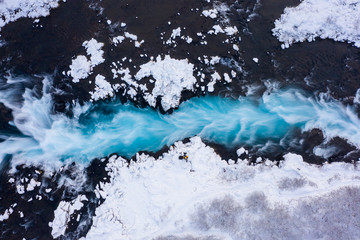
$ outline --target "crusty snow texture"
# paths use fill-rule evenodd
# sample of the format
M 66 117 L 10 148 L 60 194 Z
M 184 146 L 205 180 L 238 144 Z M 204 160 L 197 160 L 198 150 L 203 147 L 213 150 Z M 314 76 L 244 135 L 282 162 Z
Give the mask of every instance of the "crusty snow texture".
M 104 203 L 97 208 L 91 229 L 87 235 L 86 239 L 195 239 L 353 239 L 360 239 L 360 215 L 358 208 L 360 201 L 360 173 L 353 164 L 339 163 L 326 164 L 322 167 L 306 164 L 300 155 L 290 154 L 284 155 L 284 161 L 278 166 L 268 160 L 251 167 L 246 160 L 236 163 L 223 161 L 210 147 L 205 145 L 199 137 L 192 137 L 188 143 L 178 142 L 158 159 L 142 154 L 136 156 L 137 161 L 129 164 L 124 158 L 114 156 L 110 158 L 107 167 L 111 182 L 98 184 L 95 194 L 105 199 Z M 187 160 L 178 158 L 188 156 Z
M 48 16 L 50 14 L 50 10 L 59 6 L 59 0 L 0 0 L 0 29 L 8 23 L 16 21 L 17 19 L 27 17 L 31 18 L 35 18 L 44 16 Z
M 323 39 L 328 38 L 337 41 L 353 43 L 356 47 L 360 47 L 360 0 L 304 0 L 296 7 L 291 7 L 285 8 L 284 12 L 279 19 L 275 21 L 275 27 L 273 30 L 273 34 L 283 43 L 282 48 L 288 48 L 293 42 L 302 42 L 306 40 L 310 41 L 314 41 L 317 36 Z
M 193 90 L 193 87 L 196 82 L 196 79 L 193 75 L 193 64 L 189 63 L 187 59 L 178 60 L 172 58 L 167 54 L 163 60 L 159 55 L 154 62 L 153 59 L 149 62 L 140 66 L 140 69 L 135 76 L 136 81 L 146 77 L 152 77 L 155 81 L 155 85 L 153 89 L 151 94 L 147 95 L 146 99 L 151 106 L 156 106 L 156 97 L 161 96 L 161 104 L 164 110 L 166 111 L 179 105 L 181 96 L 181 92 L 186 89 L 189 90 Z
M 96 101 L 100 99 L 104 99 L 108 97 L 112 97 L 114 95 L 114 91 L 110 83 L 105 80 L 105 77 L 99 74 L 98 74 L 95 79 L 95 90 L 94 92 L 90 92 L 91 98 L 91 99 Z
M 70 202 L 62 201 L 59 204 L 57 208 L 54 213 L 55 216 L 53 222 L 49 223 L 49 226 L 52 227 L 52 235 L 55 239 L 61 236 L 65 233 L 67 225 L 70 220 L 70 216 L 75 212 L 73 211 L 80 210 L 84 204 L 81 202 L 87 200 L 86 196 L 82 195 L 79 195 L 76 199 Z
M 80 80 L 80 79 L 84 79 L 91 75 L 94 67 L 104 62 L 105 60 L 103 57 L 104 52 L 101 48 L 105 45 L 101 42 L 97 42 L 93 37 L 91 40 L 87 41 L 84 42 L 82 46 L 86 49 L 87 55 L 91 58 L 89 59 L 83 55 L 79 55 L 74 59 L 72 60 L 72 64 L 69 66 L 70 70 L 66 73 L 73 78 L 72 81 L 77 84 Z

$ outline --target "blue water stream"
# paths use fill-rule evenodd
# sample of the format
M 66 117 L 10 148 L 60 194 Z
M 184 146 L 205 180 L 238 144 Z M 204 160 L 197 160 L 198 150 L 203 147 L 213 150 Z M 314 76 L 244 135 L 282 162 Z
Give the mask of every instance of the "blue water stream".
M 45 94 L 39 99 L 34 97 L 30 91 L 26 91 L 24 95 L 24 104 L 20 107 L 13 109 L 14 119 L 13 124 L 22 132 L 24 136 L 11 136 L 5 141 L 0 144 L 0 157 L 3 158 L 9 154 L 22 161 L 38 159 L 49 162 L 53 160 L 87 162 L 97 157 L 102 157 L 114 153 L 129 157 L 141 150 L 156 151 L 179 140 L 197 135 L 204 139 L 221 144 L 228 147 L 235 147 L 245 144 L 265 144 L 268 140 L 279 141 L 294 128 L 305 130 L 320 127 L 328 138 L 338 136 L 345 138 L 356 146 L 360 146 L 360 121 L 352 109 L 334 100 L 316 100 L 295 89 L 287 89 L 264 94 L 260 99 L 254 100 L 250 98 L 244 97 L 237 100 L 210 96 L 195 98 L 181 104 L 181 106 L 171 114 L 163 115 L 150 108 L 140 109 L 129 103 L 124 105 L 118 102 L 104 103 L 75 108 L 75 117 L 69 118 L 59 114 L 51 114 L 52 104 L 50 94 Z

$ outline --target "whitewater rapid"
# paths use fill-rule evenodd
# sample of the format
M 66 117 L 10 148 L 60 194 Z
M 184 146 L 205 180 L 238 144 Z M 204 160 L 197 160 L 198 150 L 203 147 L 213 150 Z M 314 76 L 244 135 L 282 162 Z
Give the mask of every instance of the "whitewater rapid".
M 71 119 L 62 114 L 53 114 L 50 81 L 45 77 L 42 97 L 37 97 L 33 90 L 26 89 L 22 97 L 23 101 L 15 101 L 16 95 L 11 88 L 3 88 L 0 101 L 13 110 L 14 121 L 10 122 L 23 134 L 2 136 L 5 140 L 0 143 L 0 160 L 12 156 L 12 162 L 18 164 L 22 163 L 37 164 L 60 165 L 64 162 L 73 162 L 87 163 L 95 158 L 107 156 L 113 153 L 128 157 L 132 156 L 139 151 L 157 151 L 165 145 L 171 145 L 176 141 L 197 135 L 203 139 L 230 147 L 239 147 L 245 144 L 252 145 L 264 145 L 269 142 L 276 142 L 281 144 L 283 138 L 292 134 L 294 129 L 299 128 L 303 131 L 319 128 L 323 130 L 324 134 L 327 139 L 337 136 L 346 139 L 356 147 L 360 147 L 360 121 L 352 108 L 330 98 L 315 99 L 301 91 L 293 88 L 289 89 L 266 91 L 260 99 L 254 99 L 250 97 L 242 97 L 237 100 L 226 98 L 210 96 L 194 98 L 183 103 L 171 114 L 163 115 L 151 108 L 138 108 L 130 103 L 123 104 L 118 101 L 106 102 L 94 104 L 87 103 L 83 106 L 77 104 L 74 109 L 74 115 Z

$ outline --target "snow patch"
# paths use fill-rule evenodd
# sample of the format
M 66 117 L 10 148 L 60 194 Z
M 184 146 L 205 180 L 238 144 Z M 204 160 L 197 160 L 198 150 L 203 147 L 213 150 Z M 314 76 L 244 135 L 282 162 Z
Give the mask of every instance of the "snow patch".
M 125 31 L 124 36 L 118 36 L 113 38 L 112 41 L 115 46 L 116 46 L 121 43 L 126 39 L 129 39 L 130 42 L 134 42 L 132 41 L 136 42 L 134 43 L 135 47 L 139 48 L 144 42 L 144 40 L 138 41 L 138 36 L 134 34 L 128 33 L 130 32 L 126 32 Z
M 104 44 L 96 41 L 95 39 L 90 39 L 92 40 L 86 41 L 83 43 L 83 47 L 85 47 L 87 54 L 90 58 L 89 60 L 86 56 L 82 55 L 77 56 L 76 58 L 72 60 L 72 64 L 70 65 L 70 69 L 67 73 L 67 75 L 72 77 L 73 79 L 71 80 L 75 83 L 79 83 L 80 79 L 84 79 L 88 77 L 91 74 L 94 67 L 104 62 L 105 60 L 103 57 L 104 52 L 101 48 L 105 45 Z
M 31 179 L 27 186 L 26 191 L 32 191 L 36 188 L 34 187 L 37 187 L 41 185 L 41 182 L 39 182 L 33 179 Z
M 242 147 L 240 148 L 236 151 L 238 157 L 239 157 L 243 154 L 246 153 L 247 155 L 247 150 L 246 150 Z
M 90 92 L 91 96 L 91 99 L 96 101 L 100 99 L 104 99 L 108 97 L 112 97 L 114 94 L 114 90 L 109 82 L 106 81 L 104 76 L 103 76 L 99 74 L 95 77 L 95 90 L 94 92 Z
M 73 80 L 71 80 L 75 83 L 78 83 L 80 79 L 84 79 L 88 77 L 90 74 L 92 69 L 91 65 L 92 66 L 91 62 L 85 57 L 87 56 L 79 55 L 74 59 L 72 60 L 72 64 L 70 65 L 70 69 L 67 74 L 73 77 Z
M 273 35 L 277 37 L 280 42 L 283 42 L 282 48 L 287 48 L 292 44 L 296 42 L 302 42 L 306 40 L 310 42 L 315 40 L 318 36 L 322 39 L 328 38 L 337 41 L 353 43 L 356 47 L 360 47 L 360 2 L 357 0 L 304 0 L 296 7 L 286 7 L 281 17 L 275 21 L 275 27 L 273 30 Z
M 206 17 L 209 17 L 213 19 L 217 18 L 218 11 L 215 9 L 208 9 L 210 10 L 206 10 L 202 11 L 202 15 Z
M 101 48 L 105 45 L 103 43 L 99 42 L 97 42 L 94 38 L 92 39 L 83 43 L 83 47 L 85 47 L 87 54 L 90 58 L 91 66 L 94 67 L 104 62 L 105 60 L 103 57 L 104 52 Z
M 114 37 L 112 41 L 114 44 L 116 46 L 121 43 L 125 40 L 125 37 L 123 36 L 116 36 L 118 37 Z
M 230 27 L 226 27 L 224 30 L 226 34 L 227 35 L 232 36 L 230 35 L 234 35 L 238 33 L 238 30 L 236 26 L 228 26 Z
M 360 89 L 358 89 L 355 95 L 353 102 L 356 104 L 360 104 Z
M 219 26 L 221 25 L 215 25 L 213 26 L 214 32 L 214 34 L 217 35 L 219 33 L 224 33 L 224 30 Z
M 12 204 L 9 208 L 5 210 L 3 214 L 0 214 L 0 222 L 7 220 L 14 211 L 13 208 L 18 204 Z
M 175 41 L 174 41 L 177 37 L 181 37 L 181 28 L 179 27 L 177 28 L 172 30 L 171 36 L 170 37 L 166 42 L 166 44 L 175 44 Z
M 125 32 L 124 34 L 126 38 L 131 39 L 129 40 L 137 41 L 138 38 L 137 35 L 129 33 L 130 32 Z
M 214 90 L 214 86 L 216 83 L 216 82 L 221 80 L 221 77 L 219 73 L 215 71 L 212 75 L 211 73 L 211 81 L 207 84 L 208 90 L 209 92 L 213 92 Z
M 161 97 L 161 104 L 164 110 L 166 111 L 179 105 L 181 96 L 181 92 L 186 89 L 189 90 L 193 90 L 193 85 L 197 82 L 193 74 L 193 64 L 189 63 L 187 59 L 178 60 L 172 58 L 168 55 L 166 55 L 163 60 L 159 55 L 154 62 L 154 60 L 140 66 L 140 70 L 136 73 L 135 78 L 138 81 L 146 77 L 153 77 L 155 81 L 155 85 L 151 93 L 147 95 L 147 100 L 150 105 L 154 107 L 156 103 L 155 99 L 159 96 Z
M 44 17 L 50 15 L 50 10 L 59 6 L 59 0 L 2 0 L 0 3 L 0 29 L 10 22 L 14 22 L 21 18 L 33 18 Z
M 70 202 L 62 201 L 59 204 L 57 208 L 54 213 L 54 218 L 53 222 L 49 222 L 49 226 L 53 229 L 51 233 L 54 238 L 57 238 L 65 234 L 68 222 L 70 221 L 70 217 L 75 211 L 80 210 L 83 206 L 83 201 L 87 201 L 88 199 L 83 195 L 79 195 L 77 198 Z

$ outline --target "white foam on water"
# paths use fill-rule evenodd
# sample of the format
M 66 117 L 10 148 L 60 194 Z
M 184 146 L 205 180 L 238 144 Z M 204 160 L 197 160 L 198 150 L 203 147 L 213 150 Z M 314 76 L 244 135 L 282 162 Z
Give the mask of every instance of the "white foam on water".
M 360 121 L 352 107 L 343 105 L 335 100 L 315 99 L 295 89 L 274 90 L 266 93 L 257 102 L 245 97 L 235 100 L 218 97 L 210 97 L 194 98 L 184 103 L 172 114 L 163 115 L 150 108 L 139 109 L 129 103 L 124 105 L 117 102 L 79 106 L 75 106 L 73 119 L 60 114 L 52 114 L 52 101 L 50 91 L 49 79 L 45 78 L 42 98 L 36 97 L 31 90 L 26 89 L 23 95 L 23 102 L 14 105 L 11 100 L 15 94 L 12 88 L 4 88 L 1 95 L 10 97 L 1 99 L 9 107 L 13 110 L 14 119 L 13 124 L 22 132 L 23 136 L 11 136 L 5 141 L 0 144 L 0 159 L 10 154 L 13 158 L 13 165 L 24 163 L 38 165 L 59 166 L 64 162 L 72 162 L 87 163 L 97 157 L 107 156 L 114 153 L 129 157 L 142 150 L 157 151 L 165 145 L 170 145 L 179 140 L 197 135 L 204 139 L 230 147 L 235 147 L 242 144 L 264 144 L 270 139 L 280 142 L 295 126 L 305 131 L 315 128 L 321 128 L 328 140 L 333 137 L 338 136 L 345 139 L 356 147 L 360 147 Z

